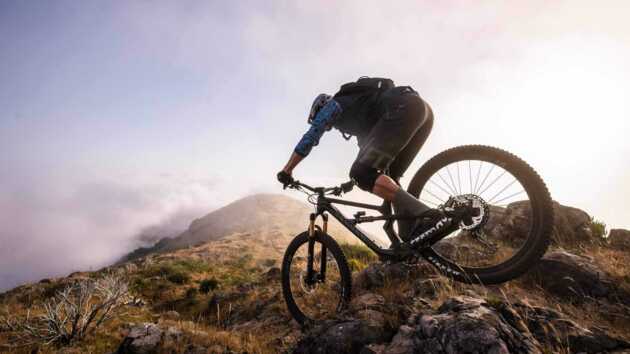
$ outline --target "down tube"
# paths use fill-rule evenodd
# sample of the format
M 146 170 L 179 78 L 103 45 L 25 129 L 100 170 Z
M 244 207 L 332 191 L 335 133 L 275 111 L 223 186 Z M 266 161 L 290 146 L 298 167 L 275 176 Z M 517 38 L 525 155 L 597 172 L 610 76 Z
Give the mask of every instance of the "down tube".
M 336 219 L 341 223 L 349 230 L 367 246 L 373 251 L 378 254 L 385 254 L 384 249 L 380 247 L 373 241 L 357 228 L 354 224 L 349 222 L 339 210 L 330 204 L 325 206 L 325 210 L 327 211 Z

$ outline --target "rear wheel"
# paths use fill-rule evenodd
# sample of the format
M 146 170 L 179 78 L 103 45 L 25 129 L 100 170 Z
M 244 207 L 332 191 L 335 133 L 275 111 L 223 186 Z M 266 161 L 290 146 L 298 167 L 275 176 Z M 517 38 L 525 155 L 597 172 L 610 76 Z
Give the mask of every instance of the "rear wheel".
M 317 230 L 311 239 L 307 231 L 295 237 L 286 250 L 282 265 L 282 284 L 283 294 L 289 311 L 295 320 L 302 325 L 314 321 L 321 321 L 333 318 L 344 309 L 350 299 L 351 293 L 351 274 L 345 257 L 340 247 L 329 235 Z
M 428 249 L 423 251 L 423 256 L 444 273 L 460 281 L 490 284 L 499 283 L 518 277 L 534 265 L 548 248 L 554 218 L 551 197 L 542 179 L 527 163 L 509 152 L 488 146 L 469 145 L 449 149 L 437 155 L 425 163 L 412 179 L 408 191 L 429 206 L 437 208 L 454 199 L 474 205 L 479 211 L 472 223 L 460 224 L 458 229 Z

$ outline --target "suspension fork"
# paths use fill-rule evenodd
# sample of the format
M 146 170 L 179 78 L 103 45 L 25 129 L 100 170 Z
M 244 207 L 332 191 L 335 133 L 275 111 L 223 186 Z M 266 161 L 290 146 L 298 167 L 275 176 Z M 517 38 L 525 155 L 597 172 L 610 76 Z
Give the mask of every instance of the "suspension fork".
M 321 259 L 320 257 L 321 267 L 318 281 L 324 282 L 325 280 L 326 273 L 327 259 L 327 250 L 323 243 L 322 242 L 321 251 Z M 327 234 L 328 216 L 327 214 L 322 214 L 323 224 L 322 228 L 323 234 Z
M 317 281 L 322 282 L 325 280 L 327 261 L 327 250 L 323 243 L 321 244 L 320 265 L 320 269 L 316 279 L 314 278 L 315 272 L 313 264 L 315 248 L 314 250 L 316 230 L 315 220 L 318 214 L 312 213 L 309 218 L 309 226 L 308 231 L 309 237 L 308 244 L 307 267 L 307 283 L 311 285 Z M 322 214 L 323 224 L 321 230 L 325 235 L 327 232 L 328 214 Z

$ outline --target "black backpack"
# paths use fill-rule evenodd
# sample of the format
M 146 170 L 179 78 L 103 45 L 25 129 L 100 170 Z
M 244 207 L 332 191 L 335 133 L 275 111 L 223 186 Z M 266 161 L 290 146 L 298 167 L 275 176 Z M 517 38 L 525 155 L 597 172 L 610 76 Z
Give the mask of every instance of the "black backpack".
M 394 87 L 394 83 L 391 79 L 385 78 L 379 78 L 361 77 L 357 81 L 344 84 L 340 89 L 333 97 L 341 106 L 343 111 L 340 118 L 332 125 L 341 131 L 343 136 L 347 141 L 352 136 L 365 134 L 372 126 L 378 118 L 379 112 L 377 103 L 381 94 L 385 91 Z

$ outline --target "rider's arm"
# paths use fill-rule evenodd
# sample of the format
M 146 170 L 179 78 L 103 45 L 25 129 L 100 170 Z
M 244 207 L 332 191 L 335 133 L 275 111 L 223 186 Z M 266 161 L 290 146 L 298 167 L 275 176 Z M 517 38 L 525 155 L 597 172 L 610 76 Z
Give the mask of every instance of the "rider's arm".
M 300 162 L 304 157 L 294 152 L 291 156 L 289 160 L 283 169 L 283 171 L 290 175 L 291 175 L 293 170 Z
M 302 158 L 307 156 L 314 146 L 318 145 L 320 139 L 323 134 L 332 127 L 334 120 L 338 117 L 341 112 L 341 106 L 332 98 L 324 107 L 322 107 L 313 120 L 310 128 L 304 135 L 295 148 L 293 153 L 300 155 Z

